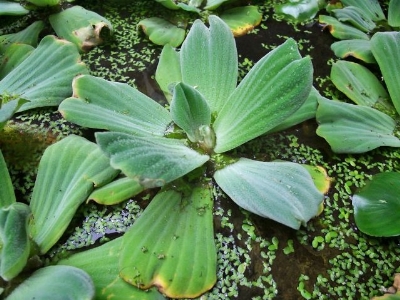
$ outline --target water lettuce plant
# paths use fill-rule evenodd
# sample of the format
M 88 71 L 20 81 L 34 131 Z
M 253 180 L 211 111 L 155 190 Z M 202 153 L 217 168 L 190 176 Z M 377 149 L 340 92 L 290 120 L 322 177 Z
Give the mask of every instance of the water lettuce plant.
M 312 65 L 309 57 L 302 58 L 294 40 L 290 39 L 263 57 L 238 85 L 238 61 L 234 38 L 228 26 L 217 16 L 209 16 L 209 29 L 199 20 L 195 21 L 179 52 L 168 45 L 163 48 L 156 76 L 162 88 L 172 92 L 169 110 L 128 85 L 113 82 L 87 75 L 79 76 L 73 81 L 73 96 L 64 100 L 58 107 L 64 118 L 81 126 L 107 130 L 94 135 L 100 148 L 110 159 L 111 166 L 121 171 L 126 176 L 104 187 L 103 194 L 92 199 L 107 197 L 101 203 L 112 204 L 138 193 L 144 189 L 162 187 L 143 214 L 123 237 L 118 249 L 119 275 L 127 282 L 143 289 L 155 285 L 163 293 L 170 297 L 196 297 L 212 287 L 216 279 L 216 253 L 213 236 L 213 180 L 237 204 L 247 210 L 297 229 L 319 213 L 324 195 L 316 186 L 314 181 L 328 181 L 319 169 L 290 162 L 265 162 L 237 157 L 230 151 L 251 140 L 274 130 L 301 109 L 309 99 L 316 100 L 315 94 L 309 98 L 312 88 Z M 293 118 L 286 126 L 293 125 L 309 117 L 303 110 L 300 118 Z M 130 188 L 129 193 L 120 193 L 124 187 Z M 82 260 L 76 260 L 83 269 Z M 313 106 L 305 105 L 312 110 Z

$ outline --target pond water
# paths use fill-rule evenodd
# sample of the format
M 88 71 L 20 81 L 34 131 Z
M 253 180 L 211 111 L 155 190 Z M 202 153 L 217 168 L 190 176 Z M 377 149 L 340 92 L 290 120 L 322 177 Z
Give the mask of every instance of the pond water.
M 373 296 L 382 294 L 381 288 L 391 286 L 394 273 L 400 271 L 400 238 L 372 238 L 361 233 L 354 224 L 351 196 L 369 176 L 382 171 L 400 170 L 399 160 L 400 152 L 392 149 L 379 149 L 364 155 L 335 155 L 324 140 L 315 135 L 316 123 L 310 120 L 285 132 L 257 139 L 237 150 L 235 154 L 264 161 L 280 159 L 323 166 L 331 178 L 331 188 L 325 199 L 325 211 L 297 232 L 275 222 L 242 211 L 217 188 L 214 212 L 215 239 L 218 249 L 218 280 L 214 288 L 203 299 L 369 299 Z M 169 11 L 149 1 L 137 1 L 133 4 L 129 1 L 79 1 L 75 3 L 97 12 L 110 20 L 114 24 L 115 35 L 111 41 L 83 55 L 83 60 L 90 68 L 93 74 L 107 79 L 131 84 L 157 101 L 165 103 L 162 93 L 153 78 L 161 48 L 148 42 L 136 30 L 136 23 L 145 17 L 168 15 Z M 236 39 L 242 76 L 259 59 L 274 47 L 284 42 L 287 37 L 292 37 L 299 42 L 302 55 L 311 55 L 314 67 L 314 86 L 326 97 L 343 96 L 333 88 L 328 79 L 330 71 L 329 60 L 335 57 L 329 47 L 334 39 L 316 23 L 294 26 L 274 18 L 272 3 L 261 1 L 249 1 L 253 4 L 259 5 L 264 15 L 262 24 L 248 34 Z M 82 208 L 59 246 L 54 249 L 50 257 L 62 251 L 82 247 L 90 247 L 126 231 L 146 206 L 154 193 L 142 194 L 116 208 L 105 208 L 91 203 Z M 63 136 L 69 134 L 68 130 L 90 137 L 91 133 L 83 131 L 60 120 L 57 113 L 41 110 L 17 116 L 15 126 L 26 119 L 38 120 L 38 127 L 45 138 L 39 138 L 38 144 L 45 145 L 56 140 L 53 136 L 54 128 L 67 128 L 58 135 Z M 33 181 L 34 175 L 11 161 L 13 156 L 25 150 L 8 146 L 2 139 L 0 145 L 12 166 L 14 179 L 22 198 L 32 186 L 22 182 Z M 19 130 L 19 136 L 31 141 L 30 128 Z M 51 125 L 40 123 L 40 117 L 44 115 L 49 119 L 56 119 Z M 34 146 L 35 155 L 30 154 L 31 158 L 39 157 L 44 148 Z M 192 22 L 197 15 L 187 14 Z

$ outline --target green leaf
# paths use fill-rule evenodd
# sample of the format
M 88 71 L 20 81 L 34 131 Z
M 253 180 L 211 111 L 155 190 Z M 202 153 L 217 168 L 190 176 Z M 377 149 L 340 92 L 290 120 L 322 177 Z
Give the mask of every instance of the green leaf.
M 335 42 L 331 44 L 331 49 L 337 57 L 344 58 L 351 56 L 355 58 L 359 59 L 367 63 L 377 63 L 371 51 L 370 41 L 364 40 L 352 39 L 354 40 L 346 40 Z
M 291 0 L 281 4 L 275 6 L 275 12 L 286 20 L 290 20 L 298 22 L 304 22 L 313 19 L 321 8 L 318 0 Z
M 289 39 L 262 58 L 250 71 L 231 95 L 217 117 L 213 125 L 216 136 L 216 142 L 215 153 L 221 153 L 230 150 L 265 133 L 280 124 L 297 110 L 305 101 L 309 95 L 312 84 L 312 66 L 310 58 L 301 58 L 297 45 L 293 39 Z
M 31 236 L 39 246 L 41 253 L 46 253 L 59 239 L 69 224 L 79 206 L 87 199 L 94 187 L 101 186 L 109 182 L 116 176 L 118 172 L 110 167 L 108 158 L 103 154 L 96 144 L 92 143 L 81 137 L 71 135 L 52 145 L 46 149 L 39 165 L 37 177 L 32 196 L 30 205 L 33 213 L 33 218 L 30 224 Z
M 267 133 L 271 133 L 281 131 L 315 117 L 318 103 L 318 99 L 322 97 L 316 89 L 313 86 L 309 95 L 306 100 L 300 108 L 281 123 L 277 126 L 267 132 Z
M 399 72 L 400 68 L 400 32 L 377 32 L 371 39 L 371 49 L 374 56 L 378 64 L 381 71 L 388 90 L 393 103 L 398 113 L 400 114 L 400 84 L 399 86 L 400 74 Z
M 188 195 L 184 196 L 175 191 L 165 191 L 158 193 L 141 216 L 124 236 L 120 262 L 120 276 L 126 281 L 145 290 L 154 285 L 158 287 L 159 291 L 171 298 L 195 298 L 214 286 L 216 279 L 216 251 L 214 243 L 213 220 L 213 206 L 211 189 L 198 187 L 193 189 Z
M 315 166 L 311 165 L 301 164 L 301 166 L 305 168 L 310 174 L 313 180 L 316 187 L 321 193 L 325 194 L 329 191 L 331 180 L 331 179 L 328 175 L 326 169 L 320 166 Z
M 1 58 L 0 67 L 0 80 L 3 78 L 16 67 L 31 54 L 34 49 L 34 47 L 30 45 L 24 44 L 15 43 L 6 48 L 3 55 Z
M 205 138 L 202 134 L 202 128 L 210 126 L 211 120 L 211 111 L 204 97 L 194 88 L 183 83 L 180 83 L 175 86 L 173 97 L 171 104 L 171 113 L 173 121 L 182 129 L 185 131 L 190 141 L 195 142 L 203 142 Z
M 75 254 L 58 262 L 57 265 L 69 265 L 84 270 L 92 279 L 94 283 L 96 298 L 98 300 L 106 300 L 110 299 L 117 300 L 135 299 L 148 300 L 159 300 L 166 299 L 159 292 L 154 289 L 143 291 L 127 283 L 119 277 L 119 265 L 118 263 L 121 250 L 122 240 L 122 236 L 98 247 Z
M 132 197 L 138 194 L 144 190 L 144 188 L 137 180 L 125 177 L 118 179 L 113 181 L 101 187 L 96 189 L 92 192 L 88 198 L 88 200 L 92 200 L 99 204 L 106 205 L 111 205 L 119 203 Z
M 214 178 L 223 191 L 237 204 L 247 210 L 263 217 L 269 218 L 292 228 L 298 229 L 312 218 L 317 215 L 321 203 L 323 199 L 323 194 L 317 190 L 309 173 L 305 168 L 298 164 L 289 162 L 262 162 L 241 158 L 236 162 L 226 167 L 215 172 Z
M 186 146 L 183 142 L 179 140 L 160 137 L 142 137 L 130 135 L 124 133 L 110 132 L 96 133 L 96 140 L 100 147 L 111 158 L 111 166 L 122 171 L 128 177 L 138 180 L 141 185 L 145 188 L 159 187 L 184 175 L 202 165 L 209 160 L 209 155 L 202 155 Z
M 30 252 L 30 243 L 27 229 L 28 225 L 28 219 L 30 215 L 30 209 L 26 204 L 15 202 L 9 206 L 0 208 L 0 238 L 1 242 L 0 259 L 0 275 L 4 280 L 9 281 L 18 275 L 26 265 Z
M 342 40 L 349 39 L 358 39 L 369 40 L 369 36 L 360 30 L 352 26 L 344 24 L 337 20 L 336 18 L 324 15 L 320 15 L 319 17 L 319 21 L 322 25 L 324 29 L 327 28 L 334 37 Z
M 27 44 L 36 47 L 38 43 L 38 37 L 40 33 L 45 26 L 43 21 L 35 21 L 30 25 L 26 28 L 16 33 L 4 35 L 0 36 L 0 53 L 4 52 L 11 44 L 16 43 Z
M 385 16 L 380 5 L 378 0 L 362 0 L 364 1 L 356 0 L 341 0 L 342 4 L 346 6 L 354 6 L 359 8 L 363 11 L 364 15 L 371 19 L 373 21 L 378 21 L 385 20 Z
M 257 6 L 253 6 L 249 5 L 250 6 L 237 7 L 226 10 L 224 10 L 220 17 L 229 27 L 233 33 L 235 37 L 241 36 L 245 34 L 253 29 L 258 25 L 259 25 L 262 19 L 262 15 L 259 10 Z
M 180 56 L 182 75 L 182 81 L 187 84 L 196 88 L 207 100 L 212 112 L 217 112 L 221 109 L 236 86 L 238 73 L 238 60 L 235 42 L 232 34 L 229 28 L 222 20 L 212 14 L 209 18 L 210 26 L 209 30 L 199 19 L 195 21 L 184 42 L 181 48 Z
M 61 0 L 26 0 L 31 3 L 32 3 L 37 6 L 41 7 L 48 6 L 55 6 L 60 4 Z
M 335 86 L 355 103 L 359 105 L 373 107 L 378 104 L 390 107 L 390 103 L 388 102 L 389 96 L 385 89 L 375 75 L 365 67 L 357 63 L 345 61 L 338 61 L 332 64 L 330 77 Z
M 218 8 L 220 6 L 226 2 L 232 2 L 232 0 L 206 0 L 206 4 L 204 8 L 206 10 L 214 10 Z
M 164 6 L 170 9 L 176 10 L 178 9 L 182 9 L 186 11 L 200 13 L 200 9 L 198 9 L 199 3 L 198 5 L 199 0 L 183 1 L 163 0 L 155 0 L 160 3 Z
M 85 127 L 110 130 L 135 134 L 140 135 L 154 135 L 163 136 L 167 128 L 172 121 L 171 117 L 168 111 L 162 106 L 136 89 L 126 84 L 107 81 L 103 79 L 88 75 L 75 78 L 73 82 L 73 97 L 64 100 L 59 107 L 59 110 L 65 119 L 72 122 Z
M 69 266 L 49 266 L 35 271 L 31 276 L 20 284 L 7 298 L 7 300 L 33 299 L 52 300 L 64 299 L 75 300 L 87 300 L 94 299 L 94 289 L 92 280 L 85 272 L 77 268 Z
M 159 61 L 157 67 L 155 75 L 155 78 L 169 103 L 172 98 L 172 94 L 173 86 L 177 83 L 182 81 L 182 78 L 180 62 L 180 54 L 170 45 L 165 45 L 160 55 Z
M 316 117 L 318 123 L 317 134 L 326 139 L 335 153 L 363 153 L 374 149 L 381 146 L 400 147 L 400 140 L 392 134 L 397 123 L 387 115 L 373 108 L 324 99 L 320 99 Z
M 25 100 L 20 98 L 16 100 L 12 100 L 8 102 L 7 102 L 1 106 L 0 107 L 0 130 L 2 130 L 6 123 L 22 105 L 29 102 Z M 0 94 L 0 102 L 1 104 L 2 97 Z M 3 94 L 3 101 L 6 97 Z
M 387 172 L 374 175 L 371 180 L 354 195 L 352 203 L 354 207 L 355 221 L 359 229 L 366 234 L 374 236 L 383 236 L 387 237 L 400 235 L 400 173 L 396 172 Z
M 6 207 L 16 202 L 16 199 L 14 191 L 13 186 L 8 170 L 7 166 L 2 153 L 0 149 L 0 176 L 1 180 L 0 189 L 0 208 Z M 0 112 L 1 114 L 1 109 Z
M 46 106 L 53 106 L 58 104 L 72 93 L 71 81 L 77 74 L 84 74 L 88 72 L 85 66 L 80 60 L 80 56 L 76 48 L 73 44 L 66 41 L 57 39 L 53 36 L 46 36 L 42 40 L 37 48 L 21 63 L 4 78 L 0 81 L 0 94 L 6 94 L 19 97 L 31 101 L 21 106 L 19 111 L 23 111 L 34 108 Z
M 342 22 L 347 22 L 354 26 L 355 27 L 367 33 L 373 30 L 376 26 L 376 25 L 369 17 L 365 15 L 363 10 L 357 7 L 353 6 L 348 6 L 341 9 L 337 9 L 333 10 L 332 11 L 337 19 Z
M 152 42 L 158 45 L 169 45 L 173 47 L 177 47 L 181 45 L 185 37 L 185 29 L 180 27 L 165 20 L 157 17 L 152 17 L 141 20 L 138 24 L 138 27 L 145 33 Z
M 388 24 L 392 27 L 400 27 L 400 0 L 390 0 L 389 4 L 388 13 Z
M 29 13 L 29 10 L 25 9 L 21 4 L 13 2 L 1 0 L 0 3 L 0 15 L 10 15 L 14 16 L 25 15 Z
M 84 9 L 83 7 L 76 5 L 49 16 L 50 23 L 58 36 L 73 43 L 78 47 L 80 51 L 87 51 L 102 43 L 105 36 L 112 34 L 113 28 L 111 24 L 107 19 L 92 11 Z M 75 20 L 72 23 L 71 20 Z

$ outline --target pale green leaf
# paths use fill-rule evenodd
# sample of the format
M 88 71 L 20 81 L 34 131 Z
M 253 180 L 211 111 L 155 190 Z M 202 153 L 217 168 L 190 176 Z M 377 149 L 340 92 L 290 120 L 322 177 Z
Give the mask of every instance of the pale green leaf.
M 0 189 L 0 208 L 6 207 L 16 202 L 16 199 L 14 191 L 13 186 L 8 170 L 7 166 L 2 153 L 0 149 L 0 176 L 1 180 Z M 0 112 L 1 114 L 1 109 Z
M 388 13 L 388 24 L 393 27 L 400 27 L 400 0 L 390 0 L 389 4 Z
M 11 44 L 16 43 L 27 44 L 36 47 L 38 43 L 38 38 L 40 33 L 45 26 L 43 21 L 35 21 L 30 25 L 26 28 L 16 33 L 4 35 L 0 36 L 0 53 L 5 51 Z
M 159 292 L 154 289 L 151 289 L 144 291 L 129 284 L 119 277 L 119 257 L 121 252 L 122 236 L 105 244 L 95 248 L 75 254 L 58 262 L 58 265 L 67 265 L 76 267 L 83 270 L 89 274 L 94 283 L 96 298 L 98 300 L 127 300 L 131 299 L 150 300 L 161 300 L 166 299 Z
M 111 23 L 107 19 L 92 11 L 84 9 L 83 7 L 76 5 L 49 16 L 49 20 L 58 37 L 65 39 L 73 43 L 82 51 L 87 51 L 103 42 L 104 37 L 112 34 L 113 30 Z
M 70 266 L 47 266 L 36 271 L 16 288 L 6 299 L 9 300 L 34 299 L 47 300 L 61 300 L 65 299 L 72 300 L 89 300 L 95 298 L 93 282 L 87 273 L 77 268 Z
M 366 234 L 374 236 L 387 237 L 400 235 L 400 173 L 396 172 L 388 172 L 386 173 L 380 173 L 371 177 L 373 178 L 355 194 L 352 201 L 354 208 L 355 221 L 359 229 Z
M 289 39 L 285 43 L 271 51 L 254 66 L 231 95 L 217 117 L 213 125 L 216 136 L 216 142 L 215 153 L 221 153 L 230 150 L 265 133 L 283 122 L 303 104 L 309 95 L 312 84 L 312 66 L 310 58 L 301 58 L 297 45 L 293 39 Z
M 107 81 L 101 78 L 87 75 L 75 78 L 73 82 L 73 97 L 64 100 L 59 107 L 59 110 L 65 119 L 82 126 L 92 128 L 110 130 L 129 133 L 140 135 L 154 135 L 163 136 L 167 128 L 172 121 L 171 117 L 168 111 L 162 106 L 136 89 L 126 84 Z
M 0 253 L 0 275 L 4 280 L 9 281 L 18 275 L 23 269 L 27 263 L 30 252 L 30 242 L 28 234 L 28 219 L 30 215 L 30 209 L 26 204 L 15 202 L 9 206 L 0 208 L 0 242 L 1 246 Z
M 135 136 L 123 133 L 111 132 L 105 132 L 101 133 L 96 133 L 96 140 L 102 150 L 111 158 L 111 166 L 122 171 L 128 177 L 138 180 L 141 185 L 146 188 L 159 187 L 180 177 L 199 167 L 209 160 L 209 155 L 202 155 L 186 146 L 181 140 L 159 137 L 143 137 Z
M 34 49 L 34 47 L 30 45 L 26 44 L 15 43 L 12 44 L 5 50 L 0 62 L 0 80 L 3 78 L 16 67 L 31 54 Z
M 331 48 L 337 57 L 344 58 L 351 56 L 355 58 L 359 59 L 367 63 L 377 63 L 371 51 L 370 40 L 365 40 L 353 39 L 351 40 L 346 40 L 335 42 L 331 44 Z
M 233 33 L 235 37 L 241 36 L 252 30 L 255 27 L 261 23 L 262 15 L 257 6 L 247 5 L 249 6 L 237 7 L 226 10 L 219 16 L 229 27 Z
M 324 99 L 320 99 L 316 117 L 319 124 L 317 131 L 318 135 L 326 139 L 334 152 L 339 153 L 363 153 L 374 149 L 381 146 L 400 147 L 400 140 L 392 134 L 397 123 L 387 115 L 373 108 Z
M 400 66 L 400 32 L 377 32 L 371 39 L 371 49 L 374 56 L 378 64 L 381 71 L 392 101 L 398 113 L 400 114 L 400 72 L 399 74 Z
M 361 9 L 365 15 L 373 21 L 378 21 L 385 20 L 385 16 L 378 0 L 362 0 L 364 1 L 356 0 L 341 0 L 342 4 L 346 6 L 353 6 L 357 7 Z
M 290 20 L 298 22 L 304 22 L 313 19 L 321 8 L 320 5 L 319 0 L 290 0 L 285 2 L 281 4 L 275 5 L 275 12 L 287 20 Z
M 22 105 L 29 102 L 25 100 L 20 98 L 18 99 L 9 101 L 4 104 L 0 106 L 0 130 L 2 130 L 6 123 L 18 110 Z M 0 105 L 2 99 L 2 95 L 0 95 Z M 5 97 L 3 96 L 3 98 L 7 98 Z
M 333 37 L 343 40 L 348 39 L 358 39 L 369 40 L 369 36 L 365 33 L 358 29 L 352 26 L 348 25 L 345 24 L 337 20 L 336 18 L 324 15 L 320 15 L 319 18 L 319 23 L 321 23 L 323 27 L 324 28 L 328 28 Z
M 238 73 L 238 61 L 235 41 L 229 28 L 222 20 L 215 16 L 209 16 L 210 27 L 209 29 L 199 20 L 195 21 L 181 48 L 180 56 L 182 75 L 182 81 L 187 84 L 196 88 L 207 100 L 212 112 L 218 112 L 222 107 L 236 86 Z
M 200 142 L 204 140 L 204 136 L 201 135 L 201 128 L 203 127 L 210 126 L 211 120 L 211 111 L 204 97 L 194 88 L 183 83 L 180 83 L 175 86 L 171 106 L 171 115 L 175 124 L 185 131 L 190 141 L 195 142 Z
M 185 37 L 185 29 L 180 27 L 165 20 L 157 17 L 152 17 L 141 20 L 138 24 L 138 27 L 145 33 L 152 42 L 158 45 L 169 45 L 173 47 L 177 47 L 181 45 Z
M 71 95 L 72 91 L 71 81 L 76 75 L 88 73 L 86 67 L 80 60 L 80 56 L 76 47 L 71 43 L 64 40 L 60 40 L 52 36 L 47 36 L 41 40 L 37 48 L 21 63 L 9 73 L 0 82 L 0 94 L 4 93 L 13 96 L 19 97 L 30 101 L 20 107 L 19 111 L 23 111 L 34 108 L 46 106 L 54 106 L 59 104 L 62 100 Z
M 369 32 L 373 30 L 376 26 L 376 24 L 366 15 L 365 14 L 363 10 L 357 7 L 353 6 L 346 6 L 345 8 L 339 9 L 332 10 L 332 11 L 337 19 L 342 22 L 346 22 L 363 31 L 368 33 Z
M 71 135 L 48 147 L 44 153 L 39 165 L 37 177 L 30 204 L 33 214 L 33 218 L 30 224 L 31 235 L 35 242 L 39 245 L 41 253 L 46 253 L 59 239 L 69 224 L 79 206 L 87 199 L 94 187 L 101 186 L 111 181 L 119 172 L 111 168 L 108 159 L 102 152 L 97 145 L 81 137 Z
M 145 211 L 124 236 L 120 260 L 120 276 L 128 282 L 145 290 L 154 285 L 164 294 L 172 298 L 195 298 L 212 288 L 216 280 L 216 251 L 214 242 L 213 219 L 213 206 L 211 190 L 205 187 L 193 188 L 186 197 L 175 191 L 163 191 L 157 194 Z
M 312 218 L 318 214 L 319 207 L 323 200 L 323 195 L 315 186 L 312 178 L 308 171 L 300 165 L 292 162 L 263 162 L 242 158 L 236 162 L 221 169 L 215 172 L 214 178 L 223 191 L 237 204 L 241 207 L 247 210 L 263 217 L 269 218 L 292 228 L 298 229 Z
M 206 0 L 206 4 L 204 8 L 204 9 L 209 10 L 214 10 L 216 9 L 223 4 L 227 2 L 232 2 L 232 0 Z
M 14 2 L 7 1 L 3 0 L 0 0 L 0 15 L 10 15 L 14 16 L 25 15 L 29 13 L 29 10 L 25 9 L 21 4 Z
M 35 5 L 40 7 L 55 6 L 60 4 L 61 0 L 26 0 L 29 2 L 34 4 Z

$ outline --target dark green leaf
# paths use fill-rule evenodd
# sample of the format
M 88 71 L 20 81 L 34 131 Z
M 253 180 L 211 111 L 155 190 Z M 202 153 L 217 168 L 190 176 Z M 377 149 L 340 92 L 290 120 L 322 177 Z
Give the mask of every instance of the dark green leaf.
M 286 20 L 292 20 L 298 22 L 302 22 L 313 19 L 321 8 L 319 4 L 320 0 L 299 0 L 295 1 L 291 0 L 284 3 L 275 6 L 275 11 L 278 15 L 282 15 Z
M 138 25 L 148 37 L 152 42 L 158 45 L 169 45 L 173 47 L 177 47 L 181 45 L 185 37 L 185 29 L 178 27 L 178 26 L 158 17 L 152 17 L 139 21 Z

